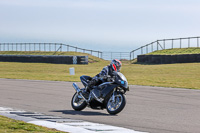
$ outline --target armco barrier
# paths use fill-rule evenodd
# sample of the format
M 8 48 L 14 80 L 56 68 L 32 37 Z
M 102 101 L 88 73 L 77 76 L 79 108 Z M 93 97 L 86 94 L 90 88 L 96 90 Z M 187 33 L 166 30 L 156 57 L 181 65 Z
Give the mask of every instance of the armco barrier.
M 54 56 L 38 55 L 0 55 L 0 61 L 3 62 L 21 62 L 38 63 L 45 63 L 62 64 L 88 64 L 88 56 Z
M 138 55 L 137 58 L 137 62 L 141 63 L 145 63 L 160 64 L 164 64 L 179 63 L 185 63 L 200 62 L 200 54 L 185 54 L 181 55 Z

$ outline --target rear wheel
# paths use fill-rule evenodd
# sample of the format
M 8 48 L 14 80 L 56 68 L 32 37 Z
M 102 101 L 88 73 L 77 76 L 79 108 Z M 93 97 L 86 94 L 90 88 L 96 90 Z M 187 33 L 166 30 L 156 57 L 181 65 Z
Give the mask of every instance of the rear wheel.
M 71 103 L 72 108 L 77 111 L 80 111 L 84 109 L 87 105 L 87 104 L 84 100 L 80 95 L 77 94 L 79 93 L 75 93 L 72 98 Z
M 113 115 L 114 115 L 122 111 L 126 104 L 126 100 L 124 95 L 120 93 L 119 94 L 115 94 L 113 98 L 113 95 L 111 96 L 107 103 L 107 112 Z

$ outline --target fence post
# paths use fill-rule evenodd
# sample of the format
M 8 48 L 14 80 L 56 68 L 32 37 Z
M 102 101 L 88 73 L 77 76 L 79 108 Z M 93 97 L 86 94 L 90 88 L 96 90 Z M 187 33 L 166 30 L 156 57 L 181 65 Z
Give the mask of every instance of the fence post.
M 51 51 L 50 42 L 49 44 L 49 51 Z
M 60 44 L 60 52 L 62 52 L 62 44 Z
M 190 38 L 188 38 L 188 48 L 190 48 Z
M 165 40 L 164 38 L 163 43 L 164 46 L 163 46 L 165 50 Z
M 157 50 L 159 50 L 158 43 L 158 39 L 157 42 Z
M 8 44 L 8 52 L 9 50 L 9 42 Z
M 146 55 L 148 52 L 148 44 L 146 47 Z
M 199 37 L 197 37 L 197 47 L 199 47 Z
M 172 40 L 172 50 L 173 48 L 173 38 Z
M 143 47 L 141 47 L 141 54 L 143 54 Z
M 180 37 L 180 48 L 182 48 L 181 39 Z

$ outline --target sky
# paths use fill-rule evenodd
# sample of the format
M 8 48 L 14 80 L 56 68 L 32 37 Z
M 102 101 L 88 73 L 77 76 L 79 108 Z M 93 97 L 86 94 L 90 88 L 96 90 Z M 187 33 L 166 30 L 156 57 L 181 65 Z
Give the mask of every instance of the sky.
M 159 39 L 200 36 L 200 0 L 0 0 L 0 42 L 56 42 L 68 44 L 88 49 L 117 52 L 124 51 L 129 52 L 139 47 Z

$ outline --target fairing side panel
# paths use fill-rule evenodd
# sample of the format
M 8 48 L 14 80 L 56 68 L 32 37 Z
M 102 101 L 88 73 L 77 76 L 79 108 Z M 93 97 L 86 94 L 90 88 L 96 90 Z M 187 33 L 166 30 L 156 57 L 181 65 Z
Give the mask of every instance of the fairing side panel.
M 115 88 L 120 85 L 114 84 L 108 84 L 104 86 L 106 87 L 104 89 L 103 87 L 102 94 L 103 99 L 104 98 L 108 96 L 109 95 L 111 94 L 109 93 L 112 93 L 114 88 Z

